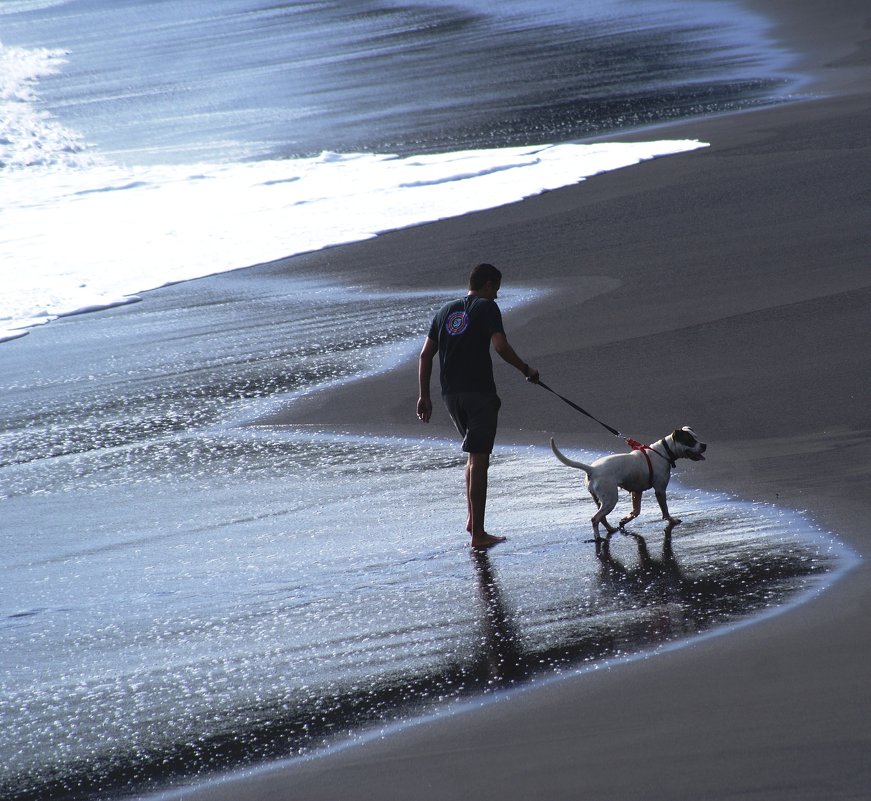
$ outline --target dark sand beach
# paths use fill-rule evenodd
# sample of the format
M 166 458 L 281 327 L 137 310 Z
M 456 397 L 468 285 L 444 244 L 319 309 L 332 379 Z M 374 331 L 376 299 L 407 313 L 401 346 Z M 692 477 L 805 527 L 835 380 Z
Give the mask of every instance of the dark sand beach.
M 333 276 L 371 274 L 373 284 L 397 289 L 439 286 L 448 265 L 455 265 L 458 289 L 470 264 L 487 259 L 503 268 L 506 285 L 539 286 L 550 294 L 507 317 L 510 340 L 550 385 L 641 439 L 654 440 L 676 425 L 691 424 L 709 444 L 708 462 L 693 466 L 688 482 L 746 499 L 801 510 L 864 557 L 847 575 L 813 601 L 739 629 L 646 659 L 567 679 L 311 760 L 189 791 L 184 797 L 238 799 L 597 799 L 867 799 L 871 794 L 871 572 L 867 558 L 871 541 L 871 417 L 869 413 L 871 305 L 871 97 L 871 15 L 865 2 L 753 2 L 780 22 L 781 39 L 802 54 L 802 66 L 816 79 L 806 87 L 808 98 L 788 105 L 657 129 L 661 138 L 699 138 L 712 146 L 606 175 L 516 205 L 390 234 L 368 242 L 293 259 L 293 269 Z M 422 432 L 414 416 L 416 364 L 408 363 L 393 373 L 291 406 L 279 419 L 370 432 Z M 503 403 L 499 442 L 542 442 L 552 434 L 567 445 L 616 450 L 614 439 L 502 365 L 497 372 Z M 439 413 L 427 432 L 449 436 L 446 416 Z M 410 526 L 409 537 L 427 538 Z

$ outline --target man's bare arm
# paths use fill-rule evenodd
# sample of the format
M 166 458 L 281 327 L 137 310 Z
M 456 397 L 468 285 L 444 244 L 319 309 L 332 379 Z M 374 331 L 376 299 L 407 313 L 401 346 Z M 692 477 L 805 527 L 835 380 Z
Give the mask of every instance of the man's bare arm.
M 426 336 L 419 358 L 419 397 L 417 403 L 417 415 L 422 422 L 429 422 L 432 412 L 432 403 L 430 395 L 430 386 L 434 357 L 438 350 L 438 342 Z
M 506 335 L 500 332 L 492 335 L 491 339 L 494 349 L 501 358 L 524 374 L 527 379 L 533 383 L 537 383 L 539 379 L 539 372 L 536 368 L 531 367 L 520 358 L 508 341 Z

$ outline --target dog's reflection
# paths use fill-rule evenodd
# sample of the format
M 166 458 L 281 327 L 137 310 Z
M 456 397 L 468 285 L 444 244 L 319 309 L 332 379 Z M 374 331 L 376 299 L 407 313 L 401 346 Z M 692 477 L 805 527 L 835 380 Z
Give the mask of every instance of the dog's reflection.
M 486 550 L 470 549 L 482 610 L 480 618 L 481 634 L 481 659 L 490 684 L 506 684 L 524 675 L 523 656 L 521 652 L 516 626 L 504 602 L 500 586 Z
M 603 540 L 597 548 L 600 591 L 608 597 L 604 608 L 619 608 L 633 613 L 618 632 L 598 628 L 595 637 L 583 636 L 581 650 L 572 653 L 572 661 L 601 655 L 628 646 L 671 639 L 676 634 L 686 634 L 688 623 L 685 612 L 694 590 L 683 574 L 672 547 L 672 525 L 665 528 L 661 554 L 653 555 L 643 536 L 624 531 L 620 541 L 632 540 L 637 548 L 637 558 L 620 558 L 611 552 L 615 541 Z M 569 654 L 561 647 L 546 653 L 525 652 L 518 625 L 504 597 L 496 571 L 491 564 L 488 551 L 471 549 L 470 553 L 480 601 L 479 644 L 475 658 L 477 675 L 490 687 L 505 686 L 525 678 L 543 664 L 563 662 Z M 580 630 L 590 634 L 583 618 L 579 617 Z
M 657 613 L 649 620 L 649 634 L 667 635 L 677 630 L 683 631 L 685 627 L 683 610 L 688 590 L 688 583 L 674 554 L 672 546 L 672 525 L 665 527 L 661 556 L 653 557 L 643 536 L 624 531 L 622 535 L 635 541 L 637 548 L 638 560 L 633 565 L 616 557 L 611 552 L 612 542 L 605 539 L 597 549 L 597 557 L 601 565 L 600 578 L 600 587 L 619 602 L 620 606 L 635 609 L 646 609 Z

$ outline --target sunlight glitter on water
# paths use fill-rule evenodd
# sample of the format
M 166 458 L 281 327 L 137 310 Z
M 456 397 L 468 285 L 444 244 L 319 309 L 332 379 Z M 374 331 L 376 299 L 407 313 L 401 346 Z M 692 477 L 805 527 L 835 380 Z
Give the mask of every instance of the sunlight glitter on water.
M 494 457 L 490 522 L 510 539 L 490 555 L 475 556 L 465 547 L 466 533 L 448 521 L 462 494 L 461 460 L 453 442 L 377 439 L 300 429 L 227 432 L 178 440 L 144 458 L 162 463 L 147 494 L 121 480 L 129 463 L 102 466 L 100 488 L 88 488 L 100 509 L 116 509 L 111 540 L 41 562 L 19 563 L 13 574 L 30 602 L 3 627 L 16 641 L 30 677 L 6 694 L 0 717 L 6 779 L 38 771 L 42 753 L 69 753 L 71 767 L 82 758 L 105 780 L 139 782 L 154 758 L 205 773 L 229 762 L 280 757 L 321 747 L 338 734 L 417 715 L 479 693 L 569 671 L 586 664 L 669 643 L 777 606 L 814 585 L 839 559 L 838 549 L 797 516 L 674 485 L 670 505 L 684 521 L 669 538 L 651 509 L 599 556 L 586 541 L 592 507 L 576 477 L 559 465 L 545 447 L 504 448 Z M 152 521 L 175 520 L 170 530 Z

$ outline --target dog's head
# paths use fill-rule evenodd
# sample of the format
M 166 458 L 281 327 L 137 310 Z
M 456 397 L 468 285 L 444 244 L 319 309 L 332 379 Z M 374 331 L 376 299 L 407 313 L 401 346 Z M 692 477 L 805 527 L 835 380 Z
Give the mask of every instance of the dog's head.
M 706 451 L 707 445 L 699 440 L 694 431 L 689 426 L 684 426 L 683 428 L 675 430 L 671 436 L 675 446 L 675 456 L 678 458 L 688 458 L 694 461 L 705 460 L 704 453 Z

